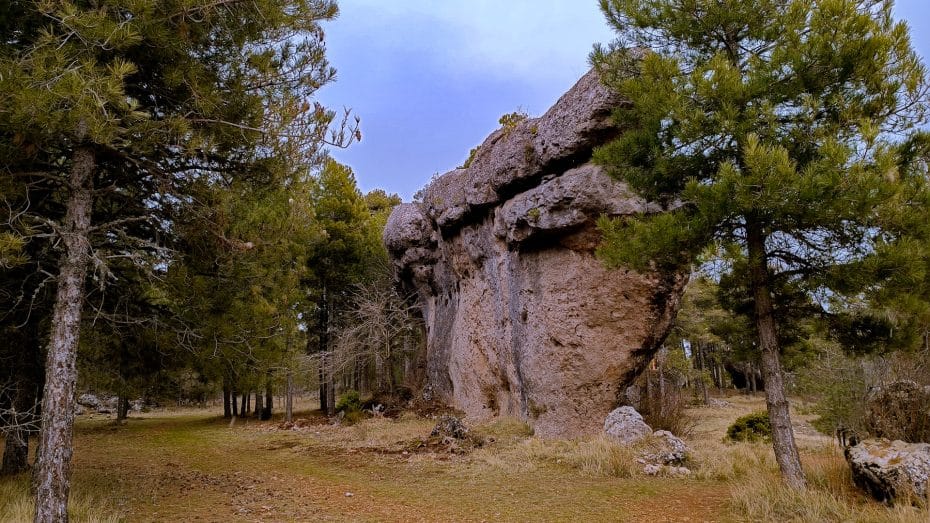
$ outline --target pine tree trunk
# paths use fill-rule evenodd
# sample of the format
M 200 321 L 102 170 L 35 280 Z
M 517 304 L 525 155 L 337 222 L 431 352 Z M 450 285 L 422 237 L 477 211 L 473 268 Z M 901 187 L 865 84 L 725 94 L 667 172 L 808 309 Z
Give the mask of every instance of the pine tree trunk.
M 699 344 L 695 344 L 697 350 L 695 354 L 700 374 L 699 381 L 704 405 L 709 405 L 709 400 L 708 389 L 704 372 L 706 368 L 703 344 L 697 343 Z
M 330 383 L 329 369 L 327 367 L 326 356 L 328 352 L 328 327 L 329 323 L 328 306 L 328 295 L 325 281 L 322 285 L 320 305 L 319 306 L 318 329 L 319 343 L 318 347 L 319 359 L 319 389 L 320 407 L 321 411 L 328 412 L 328 405 L 329 403 L 327 394 Z
M 273 391 L 269 377 L 268 381 L 266 383 L 265 400 L 265 404 L 261 414 L 261 420 L 270 420 L 272 416 L 273 402 Z
M 228 419 L 232 417 L 232 410 L 230 398 L 231 393 L 230 388 L 228 384 L 228 380 L 224 378 L 223 391 L 224 418 Z
M 237 390 L 233 386 L 231 389 L 232 415 L 234 417 L 239 417 L 239 406 L 238 402 L 239 398 Z
M 127 418 L 128 412 L 128 398 L 124 395 L 119 395 L 117 405 L 117 422 L 123 421 Z
M 255 392 L 255 401 L 253 415 L 256 419 L 260 419 L 263 400 L 262 392 Z
M 79 340 L 84 292 L 84 282 L 90 263 L 89 233 L 93 199 L 93 176 L 96 165 L 94 152 L 90 147 L 82 146 L 74 151 L 69 179 L 70 191 L 61 233 L 65 250 L 60 263 L 56 296 L 47 355 L 45 389 L 42 405 L 42 425 L 35 476 L 36 506 L 35 523 L 59 523 L 68 521 L 67 508 L 70 485 L 74 414 L 74 401 L 77 372 L 76 355 Z
M 326 410 L 327 416 L 335 416 L 335 406 L 336 400 L 335 389 L 334 372 L 332 367 L 333 361 L 332 353 L 327 352 L 326 361 L 326 372 L 327 376 L 326 387 Z
M 290 369 L 288 369 L 287 376 L 286 392 L 285 413 L 285 421 L 289 423 L 293 421 L 293 378 Z
M 775 456 L 785 483 L 798 490 L 806 490 L 806 480 L 795 441 L 792 427 L 780 360 L 780 352 L 774 315 L 774 308 L 769 287 L 769 276 L 765 246 L 765 236 L 760 225 L 750 220 L 747 227 L 747 239 L 749 259 L 750 285 L 754 300 L 755 319 L 762 355 L 761 359 L 767 407 L 772 429 L 772 437 Z

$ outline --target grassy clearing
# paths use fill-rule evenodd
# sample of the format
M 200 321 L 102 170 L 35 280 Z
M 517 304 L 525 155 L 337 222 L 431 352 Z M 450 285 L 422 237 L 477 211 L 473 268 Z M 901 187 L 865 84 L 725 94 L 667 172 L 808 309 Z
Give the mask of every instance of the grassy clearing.
M 534 437 L 520 420 L 504 419 L 472 429 L 486 444 L 476 449 L 453 449 L 423 444 L 435 421 L 408 416 L 397 419 L 369 419 L 348 427 L 330 426 L 307 411 L 295 430 L 281 430 L 277 422 L 225 421 L 213 412 L 199 410 L 147 413 L 120 427 L 105 419 L 81 418 L 76 432 L 74 521 L 490 521 L 929 521 L 927 513 L 908 508 L 888 509 L 861 496 L 853 487 L 839 449 L 798 417 L 798 439 L 813 488 L 801 495 L 780 487 L 772 450 L 764 443 L 723 443 L 726 427 L 740 415 L 762 408 L 762 397 L 730 397 L 730 407 L 693 409 L 689 412 L 698 422 L 688 442 L 693 450 L 689 465 L 694 473 L 688 478 L 645 477 L 634 461 L 635 450 L 621 448 L 600 437 L 571 440 L 546 440 Z M 0 482 L 0 521 L 27 521 L 31 510 L 27 477 Z

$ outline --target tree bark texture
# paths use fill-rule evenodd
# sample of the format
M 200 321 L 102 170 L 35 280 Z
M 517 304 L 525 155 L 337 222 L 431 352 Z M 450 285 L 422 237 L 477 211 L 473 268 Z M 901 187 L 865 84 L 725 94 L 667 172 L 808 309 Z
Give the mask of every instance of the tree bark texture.
M 772 428 L 772 437 L 775 456 L 785 482 L 794 489 L 802 490 L 806 488 L 806 480 L 801 464 L 790 419 L 789 404 L 786 394 L 783 374 L 780 361 L 780 351 L 774 314 L 774 307 L 769 286 L 769 273 L 765 248 L 765 237 L 762 227 L 757 223 L 749 222 L 747 228 L 747 238 L 749 259 L 750 285 L 754 300 L 755 318 L 761 352 L 761 360 L 767 408 Z
M 64 252 L 60 263 L 56 296 L 46 362 L 45 390 L 42 405 L 42 425 L 35 476 L 36 506 L 35 523 L 59 523 L 68 521 L 67 508 L 70 486 L 76 375 L 76 353 L 79 341 L 85 280 L 89 267 L 91 250 L 89 236 L 93 199 L 93 176 L 96 166 L 94 151 L 88 145 L 75 149 L 69 180 L 70 189 L 61 236 Z

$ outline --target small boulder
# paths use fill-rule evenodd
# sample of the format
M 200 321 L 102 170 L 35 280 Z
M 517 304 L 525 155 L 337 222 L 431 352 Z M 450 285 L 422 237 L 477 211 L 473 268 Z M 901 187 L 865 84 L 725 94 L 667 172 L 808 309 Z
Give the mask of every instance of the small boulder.
M 680 466 L 686 461 L 689 450 L 685 442 L 668 431 L 663 430 L 653 431 L 636 410 L 629 406 L 623 406 L 612 411 L 605 421 L 605 432 L 611 439 L 624 446 L 636 445 L 639 450 L 637 462 L 644 465 L 644 473 L 648 475 L 656 475 L 660 473 L 668 475 L 683 475 L 680 469 L 688 470 Z
M 96 410 L 102 407 L 103 403 L 97 395 L 89 393 L 85 393 L 80 395 L 77 399 L 77 404 L 92 410 Z
M 630 445 L 639 441 L 653 433 L 652 429 L 645 422 L 642 417 L 633 407 L 627 406 L 622 406 L 612 411 L 607 417 L 604 424 L 604 431 L 611 438 L 623 445 Z
M 664 465 L 682 465 L 687 459 L 688 448 L 684 441 L 673 435 L 670 431 L 660 430 L 654 432 L 651 437 L 644 440 L 646 449 L 641 457 L 646 461 L 650 463 L 656 463 Z
M 442 415 L 437 424 L 432 431 L 430 437 L 449 438 L 460 440 L 465 440 L 468 436 L 469 430 L 460 419 L 449 415 Z
M 845 450 L 846 459 L 850 466 L 855 483 L 876 499 L 888 503 L 904 500 L 926 502 L 928 498 L 928 479 L 930 479 L 930 443 L 909 443 L 884 439 L 863 441 Z

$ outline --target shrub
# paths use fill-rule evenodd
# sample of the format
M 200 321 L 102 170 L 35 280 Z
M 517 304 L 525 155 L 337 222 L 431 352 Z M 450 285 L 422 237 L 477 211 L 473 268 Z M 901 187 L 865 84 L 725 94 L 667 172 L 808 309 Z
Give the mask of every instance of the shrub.
M 353 390 L 349 390 L 338 399 L 335 408 L 337 412 L 342 411 L 361 411 L 362 403 L 358 391 Z
M 349 424 L 353 424 L 359 421 L 365 417 L 363 412 L 361 399 L 358 391 L 353 390 L 349 390 L 339 398 L 336 404 L 336 411 L 344 414 L 343 420 Z
M 767 412 L 756 412 L 738 418 L 727 430 L 727 439 L 731 441 L 750 441 L 771 440 L 772 430 Z

